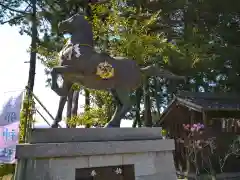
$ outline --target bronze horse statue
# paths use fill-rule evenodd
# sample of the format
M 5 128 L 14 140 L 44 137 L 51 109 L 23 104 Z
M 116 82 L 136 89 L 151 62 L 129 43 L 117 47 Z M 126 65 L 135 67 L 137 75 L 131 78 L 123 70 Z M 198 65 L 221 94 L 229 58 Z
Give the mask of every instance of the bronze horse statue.
M 68 96 L 68 105 L 69 111 L 72 107 L 72 99 L 73 95 L 77 96 L 71 88 L 74 83 L 78 83 L 88 88 L 100 90 L 109 90 L 118 103 L 115 112 L 110 120 L 105 127 L 120 127 L 121 120 L 132 107 L 132 103 L 129 94 L 135 89 L 141 85 L 142 81 L 142 75 L 151 76 L 156 76 L 170 79 L 179 80 L 185 79 L 184 77 L 175 75 L 170 72 L 153 65 L 142 68 L 140 68 L 136 61 L 122 58 L 114 58 L 105 53 L 99 53 L 94 50 L 94 43 L 92 27 L 91 23 L 87 20 L 83 14 L 76 14 L 71 17 L 59 23 L 59 32 L 72 34 L 70 40 L 60 53 L 60 66 L 54 67 L 51 73 L 52 77 L 52 88 L 60 97 L 58 112 L 52 127 L 57 127 L 62 118 L 62 112 Z

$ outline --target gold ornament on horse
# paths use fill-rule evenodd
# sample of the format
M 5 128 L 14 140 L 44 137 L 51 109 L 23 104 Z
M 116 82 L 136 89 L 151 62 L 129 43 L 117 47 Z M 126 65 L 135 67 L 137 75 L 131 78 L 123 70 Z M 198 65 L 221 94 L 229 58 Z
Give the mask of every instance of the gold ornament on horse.
M 106 62 L 99 63 L 97 67 L 97 70 L 96 75 L 100 76 L 102 79 L 108 79 L 113 77 L 114 75 L 114 69 L 112 65 L 105 61 Z

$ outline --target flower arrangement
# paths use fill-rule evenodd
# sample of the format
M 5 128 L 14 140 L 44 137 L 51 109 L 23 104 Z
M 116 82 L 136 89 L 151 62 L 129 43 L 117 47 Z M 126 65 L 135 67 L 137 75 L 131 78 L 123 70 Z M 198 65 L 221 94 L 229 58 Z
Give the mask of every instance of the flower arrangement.
M 200 123 L 196 123 L 198 124 L 189 125 L 191 124 L 183 124 L 183 127 L 185 131 L 186 131 L 188 135 L 186 136 L 188 136 L 187 140 L 188 138 L 188 144 L 187 142 L 189 149 L 190 147 L 193 148 L 202 149 L 205 143 L 205 142 L 201 137 L 202 133 L 203 135 L 204 125 Z
M 209 137 L 204 136 L 205 128 L 204 124 L 198 123 L 194 124 L 183 124 L 183 127 L 187 134 L 187 137 L 183 140 L 185 141 L 185 145 L 187 152 L 187 159 L 193 163 L 196 169 L 196 176 L 198 176 L 200 172 L 200 168 L 199 166 L 201 163 L 202 165 L 204 161 L 209 163 L 211 154 L 213 154 L 215 149 L 216 149 L 215 144 L 215 138 L 213 137 L 207 138 Z M 211 151 L 207 151 L 211 153 L 206 157 L 206 154 L 203 153 L 205 148 L 207 148 Z M 202 157 L 201 160 L 198 158 L 196 158 L 200 155 Z M 212 167 L 209 168 L 212 170 Z
M 196 123 L 198 124 L 189 125 L 191 124 L 183 124 L 183 128 L 188 131 L 195 132 L 199 132 L 204 129 L 204 125 L 200 123 Z

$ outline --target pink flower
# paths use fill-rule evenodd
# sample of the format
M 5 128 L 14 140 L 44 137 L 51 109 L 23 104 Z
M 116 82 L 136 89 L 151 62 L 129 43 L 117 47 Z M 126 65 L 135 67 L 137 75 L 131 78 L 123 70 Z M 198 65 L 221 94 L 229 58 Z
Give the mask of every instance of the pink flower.
M 189 130 L 190 126 L 189 124 L 183 124 L 183 128 L 186 130 Z
M 199 126 L 197 124 L 193 124 L 193 127 L 196 128 Z

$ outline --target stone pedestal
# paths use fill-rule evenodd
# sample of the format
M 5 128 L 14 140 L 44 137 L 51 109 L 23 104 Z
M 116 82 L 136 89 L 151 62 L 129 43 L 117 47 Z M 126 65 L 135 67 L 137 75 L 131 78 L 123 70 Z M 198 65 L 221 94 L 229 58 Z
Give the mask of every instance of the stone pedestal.
M 162 140 L 160 128 L 111 128 L 107 129 L 99 128 L 95 129 L 34 129 L 32 133 L 30 144 L 21 144 L 17 146 L 16 156 L 20 165 L 25 163 L 25 173 L 24 180 L 81 180 L 81 172 L 89 173 L 89 177 L 91 180 L 91 172 L 94 174 L 94 179 L 99 180 L 98 174 L 104 174 L 104 168 L 99 167 L 106 167 L 106 171 L 109 174 L 116 172 L 118 175 L 122 175 L 122 180 L 177 180 L 173 159 L 174 141 L 170 139 Z M 87 167 L 86 171 L 79 171 Z M 104 180 L 108 180 L 105 173 Z M 125 174 L 128 168 L 128 174 Z M 82 179 L 88 179 L 86 176 Z M 113 178 L 109 176 L 109 180 Z

